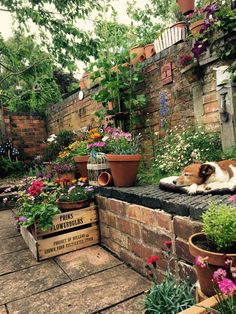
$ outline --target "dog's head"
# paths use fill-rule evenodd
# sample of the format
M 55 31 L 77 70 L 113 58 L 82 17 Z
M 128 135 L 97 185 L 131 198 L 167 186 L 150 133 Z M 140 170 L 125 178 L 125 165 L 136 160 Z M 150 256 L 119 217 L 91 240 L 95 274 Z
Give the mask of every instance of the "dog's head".
M 193 184 L 201 185 L 202 184 L 215 172 L 215 168 L 211 165 L 206 163 L 205 164 L 201 163 L 193 163 L 185 168 L 182 173 L 173 183 L 177 185 L 178 186 L 189 186 Z

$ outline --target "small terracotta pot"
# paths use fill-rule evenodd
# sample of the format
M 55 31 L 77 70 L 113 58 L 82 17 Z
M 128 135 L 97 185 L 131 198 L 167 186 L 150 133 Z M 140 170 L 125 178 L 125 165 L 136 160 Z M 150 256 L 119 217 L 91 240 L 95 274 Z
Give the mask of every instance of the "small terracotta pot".
M 122 187 L 126 187 L 133 186 L 136 180 L 137 173 L 140 159 L 141 159 L 141 155 L 140 154 L 132 155 L 116 155 L 108 154 L 107 157 L 111 170 L 111 172 L 115 186 Z
M 74 156 L 74 161 L 76 162 L 76 166 L 79 172 L 81 177 L 85 177 L 88 178 L 87 161 L 88 163 L 89 155 L 85 155 L 87 156 Z
M 198 35 L 204 24 L 204 20 L 203 19 L 198 21 L 197 21 L 191 24 L 190 25 L 189 27 L 190 31 L 194 37 L 195 36 Z
M 171 28 L 178 28 L 185 29 L 186 27 L 186 22 L 184 21 L 180 21 L 178 22 L 177 22 L 170 27 Z
M 145 53 L 145 55 L 146 59 L 151 57 L 156 54 L 156 53 L 155 49 L 154 44 L 149 44 L 144 47 Z
M 223 266 L 225 266 L 225 255 L 222 253 L 213 252 L 202 249 L 196 245 L 195 244 L 197 239 L 199 240 L 203 240 L 207 237 L 202 233 L 197 233 L 192 235 L 189 239 L 189 251 L 191 255 L 195 257 L 198 256 L 205 258 L 207 257 L 207 266 L 206 268 L 202 268 L 199 266 L 195 266 L 201 290 L 203 294 L 209 297 L 210 296 L 214 296 L 215 292 L 214 286 L 212 280 L 214 272 L 219 268 Z M 233 260 L 233 265 L 236 261 L 236 254 L 228 254 L 227 252 L 227 256 L 232 258 Z
M 64 211 L 69 211 L 77 209 L 81 209 L 89 206 L 90 204 L 90 200 L 82 200 L 73 202 L 69 202 L 63 201 L 58 200 L 56 203 L 57 203 L 57 206 L 61 211 L 66 212 Z
M 108 172 L 103 172 L 99 175 L 98 180 L 98 184 L 103 187 L 111 185 L 113 181 L 112 175 Z
M 181 13 L 185 15 L 189 15 L 188 14 L 193 12 L 195 8 L 195 0 L 178 0 L 177 2 L 180 8 Z
M 133 47 L 132 49 L 131 47 L 130 54 L 130 62 L 133 66 L 134 65 L 141 62 L 145 60 L 145 52 L 144 47 Z

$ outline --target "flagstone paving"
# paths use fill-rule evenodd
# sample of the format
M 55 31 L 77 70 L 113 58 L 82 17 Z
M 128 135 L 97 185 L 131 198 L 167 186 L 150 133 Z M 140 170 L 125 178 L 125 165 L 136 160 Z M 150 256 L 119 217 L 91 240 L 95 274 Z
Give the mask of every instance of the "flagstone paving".
M 94 313 L 107 314 L 135 314 L 142 313 L 142 304 L 144 293 L 151 285 L 149 281 L 127 266 L 118 259 L 98 245 L 69 253 L 41 262 L 37 262 L 32 256 L 21 237 L 15 229 L 12 217 L 12 213 L 10 210 L 0 211 L 0 314 L 33 314 L 37 313 L 84 314 Z

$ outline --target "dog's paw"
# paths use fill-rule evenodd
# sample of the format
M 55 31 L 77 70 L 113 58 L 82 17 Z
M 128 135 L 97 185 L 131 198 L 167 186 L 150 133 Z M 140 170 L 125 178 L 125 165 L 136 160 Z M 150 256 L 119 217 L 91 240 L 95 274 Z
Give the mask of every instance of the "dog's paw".
M 187 188 L 187 192 L 189 195 L 193 195 L 196 194 L 198 185 L 197 184 L 193 184 L 188 187 Z

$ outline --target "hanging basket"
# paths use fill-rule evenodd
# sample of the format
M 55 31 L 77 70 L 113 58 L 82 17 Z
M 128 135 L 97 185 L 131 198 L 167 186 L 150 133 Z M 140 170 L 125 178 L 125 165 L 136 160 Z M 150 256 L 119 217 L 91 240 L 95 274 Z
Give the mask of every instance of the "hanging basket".
M 105 154 L 103 153 L 95 153 L 90 155 L 87 166 L 88 172 L 88 177 L 90 186 L 91 185 L 99 186 L 99 182 L 98 181 L 99 175 L 103 172 L 110 172 L 110 168 Z

